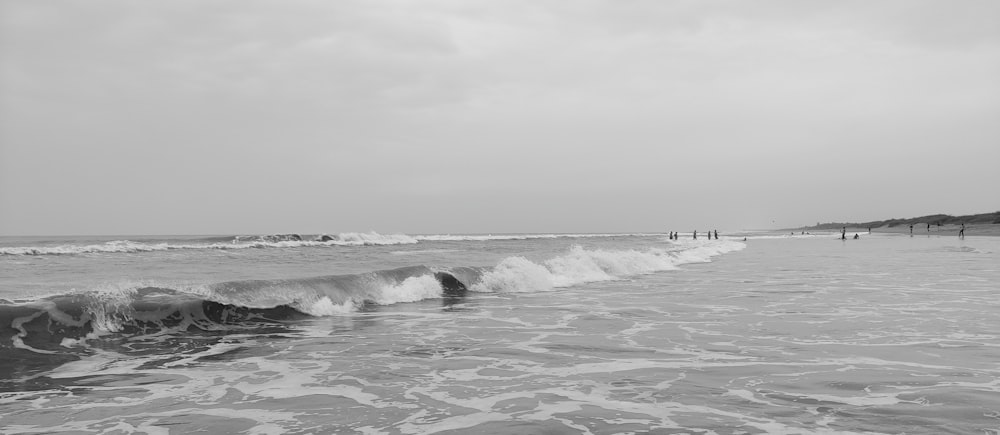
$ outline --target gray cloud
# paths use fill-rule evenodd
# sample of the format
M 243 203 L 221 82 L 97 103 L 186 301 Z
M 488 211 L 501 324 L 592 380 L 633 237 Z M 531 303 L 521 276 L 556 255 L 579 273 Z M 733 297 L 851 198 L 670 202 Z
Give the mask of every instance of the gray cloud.
M 996 201 L 956 192 L 955 186 L 995 184 L 1000 93 L 1000 35 L 996 2 L 661 2 L 657 1 L 391 2 L 3 2 L 0 7 L 0 191 L 1 233 L 43 233 L 305 231 L 621 231 L 665 229 L 660 225 L 736 227 L 801 224 L 830 219 L 868 219 L 936 212 L 981 212 L 996 208 Z

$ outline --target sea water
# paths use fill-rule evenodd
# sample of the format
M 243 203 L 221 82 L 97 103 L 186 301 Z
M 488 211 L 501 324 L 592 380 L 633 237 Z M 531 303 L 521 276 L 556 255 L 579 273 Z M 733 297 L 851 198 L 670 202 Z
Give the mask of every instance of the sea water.
M 998 434 L 1000 423 L 1000 238 L 862 234 L 860 240 L 839 240 L 839 234 L 797 235 L 742 233 L 711 240 L 686 234 L 674 241 L 662 234 L 413 236 L 368 233 L 331 236 L 213 237 L 4 238 L 0 249 L 0 433 L 259 433 L 738 434 L 777 433 Z

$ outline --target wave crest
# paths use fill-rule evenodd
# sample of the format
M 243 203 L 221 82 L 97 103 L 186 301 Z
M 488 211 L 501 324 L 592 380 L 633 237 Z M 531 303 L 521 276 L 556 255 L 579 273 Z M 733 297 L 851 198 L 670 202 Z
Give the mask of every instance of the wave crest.
M 331 242 L 335 244 L 352 245 L 389 245 L 412 244 L 418 243 L 418 240 L 410 236 L 403 234 L 393 234 L 385 235 L 373 232 L 367 233 L 342 233 L 335 237 Z
M 745 244 L 735 241 L 723 240 L 686 243 L 674 250 L 653 249 L 643 252 L 632 250 L 611 251 L 586 249 L 580 246 L 574 246 L 564 255 L 545 260 L 541 265 L 522 257 L 507 257 L 491 270 L 483 273 L 481 279 L 469 288 L 474 291 L 485 292 L 506 292 L 515 293 L 543 291 L 587 283 L 621 279 L 631 276 L 675 269 L 682 264 L 710 262 L 712 257 L 745 248 Z
M 483 274 L 479 282 L 472 285 L 471 290 L 482 292 L 509 292 L 513 293 L 543 291 L 551 290 L 554 286 L 552 274 L 545 267 L 532 262 L 523 257 L 508 257 L 501 261 L 494 269 Z

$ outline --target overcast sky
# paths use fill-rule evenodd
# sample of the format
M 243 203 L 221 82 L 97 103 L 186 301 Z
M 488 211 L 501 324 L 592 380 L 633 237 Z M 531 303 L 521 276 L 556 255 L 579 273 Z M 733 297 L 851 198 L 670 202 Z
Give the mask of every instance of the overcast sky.
M 862 221 L 938 213 L 965 214 L 1000 211 L 1000 1 L 580 1 L 245 1 L 0 1 L 0 234 L 204 234 L 372 231 L 394 233 L 675 231 L 790 227 L 832 221 Z

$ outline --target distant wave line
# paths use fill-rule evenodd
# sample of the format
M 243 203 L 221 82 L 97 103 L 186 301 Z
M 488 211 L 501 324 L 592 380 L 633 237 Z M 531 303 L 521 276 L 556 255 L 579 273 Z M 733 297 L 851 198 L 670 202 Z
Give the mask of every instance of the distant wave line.
M 532 234 L 430 235 L 382 234 L 374 232 L 366 233 L 342 233 L 335 235 L 318 235 L 311 239 L 304 238 L 296 234 L 253 236 L 212 237 L 204 239 L 203 244 L 193 240 L 186 243 L 172 243 L 165 241 L 159 241 L 154 243 L 130 240 L 115 240 L 102 243 L 80 244 L 65 244 L 54 246 L 38 246 L 4 247 L 0 248 L 0 255 L 36 256 L 89 254 L 96 253 L 136 253 L 175 250 L 189 250 L 210 249 L 223 250 L 312 247 L 401 245 L 437 241 L 486 241 L 575 238 L 620 237 L 654 235 L 637 233 L 627 234 Z

